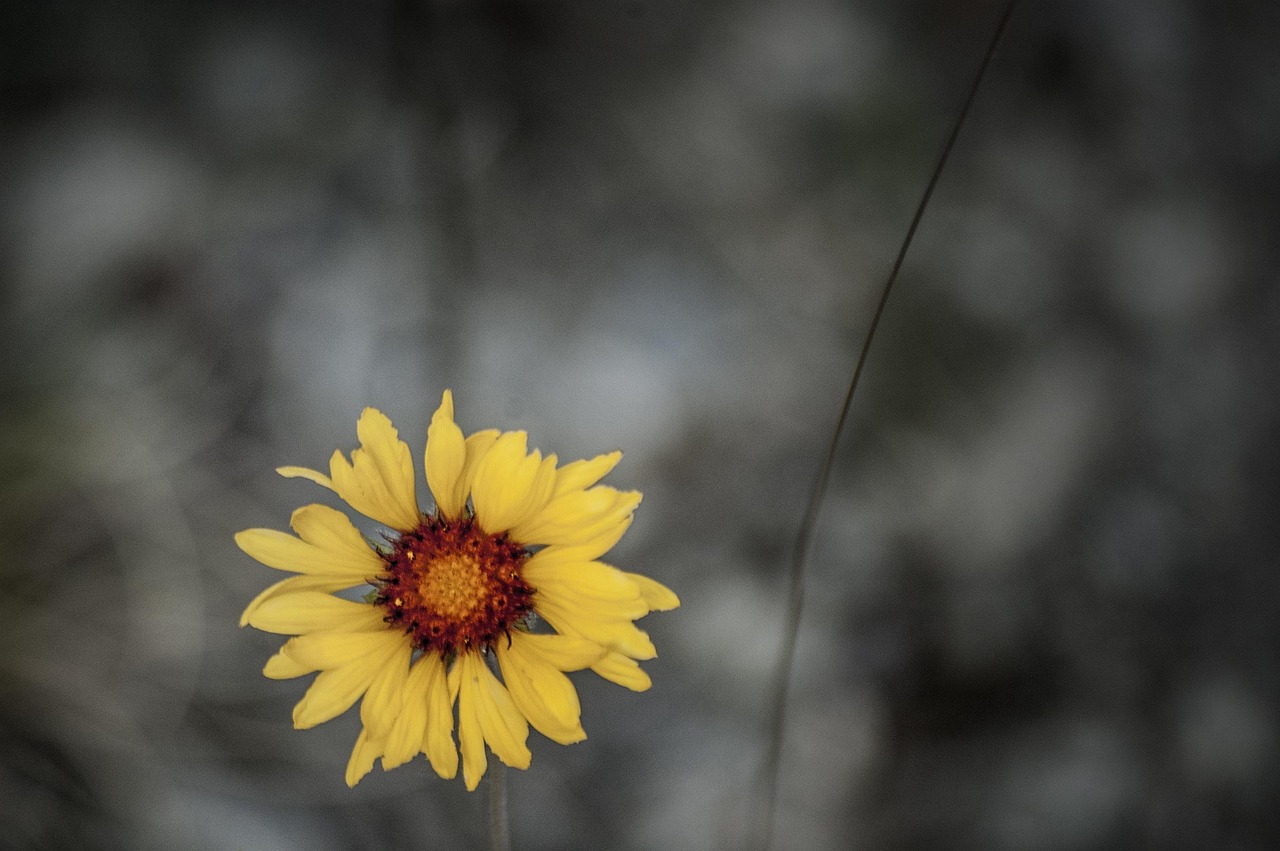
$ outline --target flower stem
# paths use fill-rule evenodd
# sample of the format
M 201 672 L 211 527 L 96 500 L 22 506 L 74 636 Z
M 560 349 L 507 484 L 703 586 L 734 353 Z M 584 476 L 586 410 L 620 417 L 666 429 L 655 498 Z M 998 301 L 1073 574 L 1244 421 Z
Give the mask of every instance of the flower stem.
M 506 775 L 505 766 L 496 759 L 488 774 L 488 816 L 490 843 L 491 851 L 511 851 L 511 845 L 506 795 Z

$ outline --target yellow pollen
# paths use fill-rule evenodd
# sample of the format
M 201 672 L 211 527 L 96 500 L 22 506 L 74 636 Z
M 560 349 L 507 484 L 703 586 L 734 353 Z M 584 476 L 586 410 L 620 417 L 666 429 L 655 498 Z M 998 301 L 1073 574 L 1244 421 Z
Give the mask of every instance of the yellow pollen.
M 430 561 L 429 566 L 420 579 L 419 590 L 425 604 L 440 615 L 461 620 L 479 607 L 484 597 L 486 589 L 481 567 L 475 559 L 462 555 L 451 555 Z

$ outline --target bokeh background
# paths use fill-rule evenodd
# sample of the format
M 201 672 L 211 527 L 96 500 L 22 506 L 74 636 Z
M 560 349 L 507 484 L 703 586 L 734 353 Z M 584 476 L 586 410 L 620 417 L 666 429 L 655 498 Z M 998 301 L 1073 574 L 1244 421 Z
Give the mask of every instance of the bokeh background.
M 675 587 L 684 607 L 645 621 L 661 652 L 642 696 L 580 674 L 588 743 L 564 749 L 535 735 L 533 769 L 509 777 L 517 849 L 735 849 L 747 846 L 784 610 L 786 559 L 879 288 L 1000 10 L 987 1 L 716 0 L 165 3 L 69 1 L 3 4 L 0 98 L 0 848 L 384 850 L 483 844 L 484 798 L 435 777 L 423 761 L 344 786 L 356 713 L 304 733 L 288 722 L 306 681 L 270 682 L 258 672 L 280 639 L 235 627 L 240 608 L 274 577 L 232 545 L 239 528 L 286 525 L 290 509 L 326 495 L 271 473 L 277 464 L 323 465 L 334 448 L 352 449 L 361 407 L 383 408 L 419 454 L 430 412 L 451 386 L 463 428 L 527 428 L 535 445 L 568 458 L 626 449 L 612 484 L 643 489 L 646 503 L 613 560 Z M 1280 846 L 1278 731 L 1280 324 L 1280 5 L 1269 2 L 1024 2 L 1013 21 L 891 301 L 844 439 L 811 565 L 786 735 L 776 846 L 781 849 L 1262 849 Z

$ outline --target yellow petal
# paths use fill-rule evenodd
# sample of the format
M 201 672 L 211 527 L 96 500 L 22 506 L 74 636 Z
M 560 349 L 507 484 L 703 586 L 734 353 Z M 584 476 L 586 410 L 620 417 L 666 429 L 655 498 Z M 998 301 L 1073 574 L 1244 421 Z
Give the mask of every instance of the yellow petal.
M 622 452 L 615 451 L 587 460 L 578 460 L 565 465 L 558 470 L 556 484 L 553 494 L 553 499 L 572 491 L 585 489 L 595 484 L 612 470 L 622 458 Z
M 386 628 L 384 621 L 385 611 L 380 607 L 346 600 L 316 591 L 300 591 L 295 593 L 283 594 L 264 601 L 248 618 L 249 624 L 260 630 L 281 634 L 298 635 L 310 632 L 335 629 L 349 631 L 381 630 Z
M 317 471 L 308 468 L 297 466 L 282 466 L 275 469 L 279 475 L 288 478 L 304 478 L 329 489 L 334 491 L 334 486 L 332 480 L 328 477 Z
M 626 573 L 625 575 L 637 584 L 643 598 L 651 611 L 667 611 L 680 607 L 680 602 L 678 596 L 668 588 L 655 580 L 643 575 L 634 573 Z
M 420 523 L 420 513 L 416 502 L 414 473 L 408 445 L 398 439 L 398 433 L 386 416 L 376 409 L 365 408 L 356 426 L 362 448 L 353 450 L 349 463 L 339 450 L 330 458 L 330 477 L 333 489 L 355 510 L 398 531 L 409 531 Z
M 478 462 L 472 489 L 472 499 L 478 524 L 487 532 L 494 534 L 506 531 L 541 510 L 550 499 L 555 483 L 555 456 L 542 459 L 540 451 L 526 452 L 527 437 L 524 432 L 509 432 L 500 436 Z
M 511 529 L 512 538 L 525 543 L 561 546 L 573 546 L 593 541 L 602 534 L 612 531 L 622 524 L 629 524 L 631 516 L 643 497 L 639 492 L 621 492 L 609 487 L 601 486 L 584 491 L 575 491 L 550 501 L 543 510 L 529 516 L 527 520 Z
M 345 556 L 354 563 L 381 565 L 381 559 L 345 513 L 324 505 L 312 504 L 297 508 L 291 516 L 290 525 L 302 540 L 333 554 Z
M 407 641 L 397 646 L 390 659 L 383 664 L 367 690 L 361 703 L 360 714 L 362 723 L 373 738 L 385 742 L 397 717 L 400 713 L 408 674 L 412 645 Z
M 287 652 L 301 664 L 312 664 L 305 655 L 297 652 L 297 648 L 310 639 L 335 636 L 352 640 L 375 636 L 385 639 L 368 652 L 340 667 L 322 670 L 293 711 L 295 729 L 306 729 L 331 719 L 344 712 L 382 676 L 387 676 L 384 667 L 395 664 L 408 642 L 405 636 L 388 633 L 351 634 L 333 633 L 315 633 L 294 640 Z
M 263 670 L 264 676 L 274 679 L 291 679 L 311 673 L 317 669 L 299 663 L 286 654 L 283 648 L 268 660 Z
M 526 564 L 553 565 L 563 565 L 590 562 L 595 558 L 586 555 L 587 550 L 582 547 L 549 546 L 535 552 Z
M 634 601 L 641 605 L 642 611 L 631 617 L 641 617 L 649 611 L 642 598 L 640 586 L 627 574 L 617 569 L 599 562 L 577 562 L 559 563 L 539 558 L 543 551 L 534 554 L 521 569 L 521 576 L 537 589 L 551 589 L 571 591 L 579 595 L 603 600 Z
M 606 649 L 595 643 L 585 639 L 563 635 L 522 633 L 512 632 L 513 639 L 518 634 L 526 652 L 534 654 L 561 671 L 577 671 L 589 667 L 601 659 L 607 653 Z
M 307 729 L 329 720 L 341 714 L 351 707 L 368 688 L 377 670 L 361 664 L 353 664 L 321 672 L 293 710 L 293 722 L 295 729 Z
M 373 408 L 365 408 L 357 424 L 357 432 L 363 450 L 377 474 L 367 485 L 382 484 L 390 501 L 389 509 L 395 512 L 402 525 L 391 526 L 404 531 L 414 529 L 420 521 L 420 511 L 416 500 L 415 479 L 411 455 L 407 444 L 399 439 L 397 430 L 383 413 Z
M 475 652 L 463 652 L 455 663 L 459 693 L 459 723 L 465 781 L 468 789 L 474 790 L 487 765 L 482 744 L 487 743 L 497 757 L 510 766 L 523 769 L 528 767 L 531 755 L 526 745 L 528 725 L 506 690 L 488 668 L 480 654 Z M 483 742 L 475 741 L 478 731 Z
M 258 594 L 248 605 L 242 614 L 239 625 L 243 627 L 249 624 L 258 608 L 270 600 L 283 596 L 301 592 L 331 592 L 345 589 L 361 583 L 363 579 L 353 579 L 349 577 L 336 577 L 325 575 L 315 576 L 296 576 L 285 579 L 270 586 Z
M 636 659 L 648 659 L 656 657 L 656 650 L 646 634 L 634 626 L 628 619 L 602 619 L 596 609 L 580 606 L 549 594 L 540 594 L 535 597 L 535 611 L 562 634 L 585 638 Z
M 531 725 L 546 737 L 560 744 L 567 745 L 583 741 L 587 735 L 580 722 L 580 707 L 574 687 L 565 675 L 547 666 L 521 669 L 509 661 L 503 667 L 503 676 L 515 704 Z
M 430 673 L 422 660 L 436 658 L 433 654 L 421 657 L 410 669 L 403 691 L 402 705 L 389 733 L 385 752 L 382 758 L 383 769 L 388 771 L 411 760 L 420 751 L 427 721 L 427 706 L 425 685 Z
M 445 389 L 440 406 L 434 414 L 429 427 L 425 456 L 425 470 L 427 482 L 441 516 L 451 519 L 459 517 L 465 508 L 465 494 L 460 501 L 457 486 L 463 470 L 466 456 L 465 441 L 462 431 L 454 422 L 454 409 L 451 391 Z
M 650 678 L 633 659 L 616 652 L 610 652 L 602 659 L 592 666 L 592 670 L 603 678 L 637 692 L 641 692 L 650 688 L 652 683 Z
M 458 726 L 458 735 L 465 786 L 470 791 L 474 791 L 487 769 L 487 760 L 483 734 L 478 715 L 471 706 L 475 699 L 470 697 L 472 688 L 463 684 L 464 675 L 469 678 L 471 663 L 465 661 L 473 655 L 465 652 L 454 663 L 448 674 L 449 690 L 459 699 Z M 468 695 L 466 702 L 461 702 L 464 692 Z
M 347 766 L 345 779 L 348 786 L 352 788 L 372 769 L 374 762 L 380 753 L 380 747 L 370 736 L 367 730 L 362 730 L 358 737 Z
M 472 490 L 472 499 L 478 521 L 485 530 L 494 533 L 505 531 L 510 527 L 512 518 L 522 511 L 535 468 L 527 465 L 528 456 L 526 451 L 527 439 L 524 432 L 509 432 L 501 435 L 478 464 Z
M 352 585 L 377 574 L 386 567 L 375 552 L 361 538 L 357 549 L 345 544 L 340 548 L 313 544 L 283 532 L 269 529 L 248 529 L 236 534 L 235 541 L 244 552 L 260 562 L 272 568 L 303 574 L 325 574 L 331 576 L 345 575 L 353 578 Z M 308 506 L 298 512 L 308 509 L 320 509 L 324 506 Z
M 462 471 L 455 486 L 456 490 L 453 498 L 464 507 L 470 495 L 479 461 L 484 457 L 496 442 L 500 434 L 496 429 L 488 429 L 473 434 L 467 437 L 465 444 L 465 459 Z
M 310 633 L 290 640 L 282 650 L 301 665 L 310 665 L 315 670 L 325 670 L 339 668 L 355 663 L 367 666 L 369 660 L 388 657 L 399 646 L 409 642 L 409 637 L 396 631 L 385 630 L 381 631 L 357 632 L 338 631 Z
M 544 581 L 535 584 L 537 591 L 533 602 L 536 609 L 555 607 L 580 617 L 596 620 L 629 622 L 649 614 L 649 608 L 632 583 L 631 595 L 626 597 L 605 597 L 592 594 L 589 589 L 582 589 L 572 582 L 554 582 Z
M 441 778 L 450 779 L 457 775 L 459 759 L 458 749 L 453 740 L 453 698 L 441 659 L 432 655 L 427 655 L 418 663 L 428 665 L 430 670 L 425 687 L 427 710 L 427 726 L 420 748 L 427 756 L 433 768 Z
M 567 561 L 592 561 L 603 555 L 614 546 L 631 525 L 633 518 L 630 514 L 620 519 L 617 523 L 593 532 L 589 537 L 584 536 L 571 545 L 550 545 L 539 551 L 539 555 L 545 553 L 548 560 L 563 559 Z
M 509 766 L 520 769 L 527 769 L 531 760 L 531 755 L 526 745 L 528 730 L 527 720 L 519 711 L 510 697 L 509 692 L 481 660 L 477 667 L 480 672 L 480 682 L 476 691 L 477 698 L 474 708 L 478 715 L 485 739 L 493 753 Z
M 506 686 L 517 708 L 539 732 L 558 743 L 570 744 L 586 739 L 586 734 L 580 723 L 580 706 L 576 690 L 567 676 L 541 652 L 545 643 L 567 638 L 563 636 L 532 635 L 524 632 L 513 632 L 509 643 L 499 643 L 496 652 Z M 603 657 L 603 649 L 585 642 L 568 639 L 577 649 L 586 644 L 592 652 L 584 659 L 584 667 Z M 566 655 L 560 650 L 551 650 L 554 656 Z
M 384 770 L 388 770 L 409 761 L 419 752 L 426 752 L 438 774 L 447 779 L 456 775 L 458 760 L 457 748 L 452 739 L 452 707 L 441 658 L 434 654 L 425 654 L 413 664 L 404 687 L 401 710 L 392 727 L 383 759 Z

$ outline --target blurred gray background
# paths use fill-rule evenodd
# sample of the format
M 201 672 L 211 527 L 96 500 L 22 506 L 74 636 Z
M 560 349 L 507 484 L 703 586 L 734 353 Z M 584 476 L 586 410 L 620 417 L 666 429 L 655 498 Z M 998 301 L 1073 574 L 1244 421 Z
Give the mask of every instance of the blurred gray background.
M 999 11 L 991 2 L 726 0 L 166 3 L 142 1 L 3 4 L 0 86 L 0 848 L 385 850 L 482 844 L 484 798 L 435 777 L 424 761 L 344 787 L 356 713 L 306 733 L 289 726 L 306 681 L 269 682 L 259 672 L 280 639 L 235 626 L 241 607 L 275 576 L 233 547 L 235 530 L 286 524 L 290 509 L 326 494 L 271 472 L 279 464 L 324 465 L 334 448 L 352 449 L 359 409 L 372 404 L 391 414 L 419 460 L 429 413 L 452 386 L 463 428 L 528 428 L 533 444 L 569 459 L 623 447 L 628 455 L 609 481 L 646 493 L 636 524 L 611 559 L 676 588 L 684 607 L 645 620 L 660 650 L 647 695 L 578 675 L 589 742 L 565 749 L 534 735 L 532 770 L 510 776 L 517 849 L 736 849 L 744 846 L 782 622 L 786 558 L 881 283 Z M 778 849 L 1260 849 L 1280 847 L 1278 754 L 1280 315 L 1280 3 L 1080 1 L 1021 5 L 892 298 L 845 438 L 812 561 L 786 740 Z

